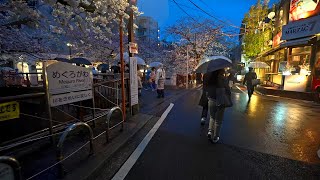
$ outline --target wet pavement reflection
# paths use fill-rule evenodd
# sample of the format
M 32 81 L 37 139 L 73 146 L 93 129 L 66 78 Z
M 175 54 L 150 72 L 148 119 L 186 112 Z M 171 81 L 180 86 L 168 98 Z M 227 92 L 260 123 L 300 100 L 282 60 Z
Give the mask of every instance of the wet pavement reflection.
M 246 94 L 237 90 L 233 90 L 234 107 L 227 109 L 222 134 L 222 138 L 224 143 L 242 147 L 291 159 L 312 163 L 320 163 L 320 160 L 317 156 L 317 151 L 320 147 L 320 106 L 309 103 L 301 103 L 292 100 L 272 98 L 255 94 L 252 97 L 250 102 Z

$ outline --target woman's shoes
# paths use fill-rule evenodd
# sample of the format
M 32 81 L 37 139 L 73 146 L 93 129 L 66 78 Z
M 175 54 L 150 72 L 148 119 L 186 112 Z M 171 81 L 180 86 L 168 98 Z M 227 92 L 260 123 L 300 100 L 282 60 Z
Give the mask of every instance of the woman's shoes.
M 205 125 L 206 119 L 207 118 L 201 118 L 201 125 Z
M 213 143 L 218 143 L 219 139 L 220 139 L 219 136 L 216 136 L 212 138 L 212 134 L 213 134 L 211 130 L 209 130 L 207 135 L 208 139 L 209 140 Z
M 213 143 L 217 143 L 219 141 L 219 137 L 217 136 L 218 137 L 214 137 L 212 140 Z
M 209 140 L 212 140 L 212 132 L 213 131 L 209 130 L 207 136 Z

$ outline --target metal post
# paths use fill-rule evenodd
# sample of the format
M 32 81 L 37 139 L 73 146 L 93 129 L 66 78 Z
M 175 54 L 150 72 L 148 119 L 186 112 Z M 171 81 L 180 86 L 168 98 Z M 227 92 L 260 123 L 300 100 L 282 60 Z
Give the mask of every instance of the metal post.
M 187 75 L 186 79 L 187 83 L 186 84 L 186 89 L 188 89 L 188 85 L 189 81 L 188 77 L 189 73 L 189 54 L 188 50 L 189 52 L 188 46 L 187 44 Z
M 78 122 L 69 126 L 63 133 L 61 136 L 57 145 L 56 152 L 57 162 L 61 162 L 57 164 L 58 168 L 58 171 L 59 177 L 63 177 L 64 176 L 64 172 L 63 165 L 61 161 L 64 159 L 63 152 L 63 146 L 66 139 L 66 138 L 70 132 L 79 127 L 83 127 L 87 129 L 89 134 L 89 138 L 90 148 L 89 155 L 91 155 L 94 153 L 93 142 L 93 132 L 91 128 L 88 124 L 82 122 Z
M 18 161 L 14 158 L 7 156 L 0 156 L 0 164 L 4 163 L 5 164 L 11 167 L 13 171 L 13 175 L 15 180 L 20 180 L 22 179 L 21 172 L 21 167 Z M 4 179 L 6 179 L 5 176 Z
M 95 95 L 94 97 L 95 93 L 94 95 L 95 90 L 94 92 L 95 87 L 94 86 L 92 82 L 92 103 L 93 103 L 92 107 L 93 107 L 92 111 L 93 115 L 93 119 L 95 119 L 95 113 L 96 115 L 95 106 Z M 95 124 L 95 120 L 93 120 L 93 127 L 95 127 L 96 123 Z
M 133 10 L 132 11 L 130 8 L 129 13 L 130 18 L 129 16 L 128 31 L 128 40 L 129 44 L 131 41 L 133 44 L 134 40 L 133 23 Z M 130 114 L 133 115 L 133 108 L 131 102 L 131 78 L 129 74 L 129 83 L 130 81 L 129 86 L 128 84 L 130 90 L 129 91 L 129 102 L 130 110 Z M 130 53 L 130 47 L 128 47 L 129 57 L 129 69 L 131 66 L 131 57 L 134 57 L 134 54 L 132 53 Z M 132 0 L 128 0 L 128 2 L 130 3 L 130 7 L 132 4 Z
M 123 48 L 123 28 L 122 26 L 123 18 L 120 14 L 120 23 L 119 27 L 120 41 L 120 54 L 121 70 L 121 87 L 122 93 L 121 91 L 122 101 L 122 108 L 124 119 L 126 119 L 126 107 L 125 92 L 125 88 L 124 83 L 125 85 L 124 76 L 124 72 L 125 68 L 124 65 Z
M 71 61 L 71 53 L 72 55 L 71 48 L 71 44 L 69 47 L 69 58 Z
M 43 86 L 45 91 L 46 99 L 46 106 L 47 106 L 46 110 L 48 115 L 49 121 L 49 127 L 50 139 L 52 144 L 54 143 L 53 132 L 52 115 L 50 103 L 50 96 L 48 86 L 48 80 L 47 76 L 46 65 L 47 64 L 44 60 L 43 63 L 42 67 L 43 77 Z

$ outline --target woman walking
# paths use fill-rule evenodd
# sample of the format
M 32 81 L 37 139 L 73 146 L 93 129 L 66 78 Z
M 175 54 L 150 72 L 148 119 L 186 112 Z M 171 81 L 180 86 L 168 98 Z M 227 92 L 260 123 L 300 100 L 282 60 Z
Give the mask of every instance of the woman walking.
M 157 70 L 155 83 L 156 83 L 157 88 L 158 98 L 164 98 L 164 92 L 165 76 L 165 71 L 163 67 L 163 65 L 160 65 L 159 69 Z
M 231 96 L 231 92 L 225 76 L 225 71 L 224 69 L 220 69 L 210 73 L 210 77 L 208 79 L 208 85 L 207 96 L 209 101 L 208 103 L 210 118 L 209 126 L 208 137 L 212 142 L 216 143 L 219 141 L 220 137 L 220 132 L 223 120 L 225 108 L 227 106 L 232 103 L 230 98 L 229 100 L 231 101 L 227 105 L 225 97 L 229 97 Z
M 150 81 L 150 86 L 153 92 L 156 88 L 156 82 L 155 84 L 156 78 L 156 71 L 155 67 L 152 67 L 152 72 L 151 70 L 150 76 L 149 83 Z

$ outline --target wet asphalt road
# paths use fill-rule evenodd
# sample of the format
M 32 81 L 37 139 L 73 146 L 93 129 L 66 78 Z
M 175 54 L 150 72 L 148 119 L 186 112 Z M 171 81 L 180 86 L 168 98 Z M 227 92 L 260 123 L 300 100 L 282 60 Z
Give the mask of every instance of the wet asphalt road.
M 227 109 L 225 115 L 219 144 L 211 144 L 206 137 L 208 122 L 205 127 L 200 127 L 200 120 L 201 108 L 197 105 L 201 90 L 193 90 L 188 94 L 179 99 L 166 119 L 125 179 L 211 179 L 215 178 L 224 179 L 244 179 L 320 179 L 320 161 L 316 153 L 320 146 L 320 106 L 302 103 L 295 101 L 254 95 L 249 103 L 247 95 L 236 89 L 233 92 L 234 107 Z

